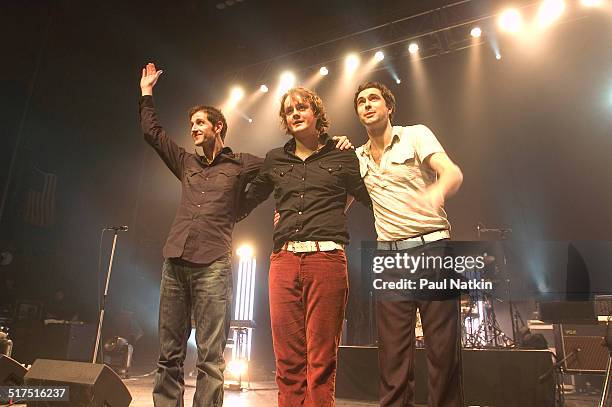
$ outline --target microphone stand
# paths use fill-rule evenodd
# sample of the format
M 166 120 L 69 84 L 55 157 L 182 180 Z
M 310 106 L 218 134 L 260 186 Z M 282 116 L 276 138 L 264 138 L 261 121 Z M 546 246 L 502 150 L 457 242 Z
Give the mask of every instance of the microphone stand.
M 573 357 L 577 357 L 578 353 L 582 351 L 582 349 L 578 348 L 576 348 L 562 359 L 553 364 L 544 374 L 540 375 L 537 380 L 539 384 L 540 383 L 541 383 L 547 379 L 556 369 L 561 367 L 567 360 Z
M 121 230 L 126 232 L 127 228 L 124 229 L 120 228 L 105 228 L 105 230 L 112 230 L 114 233 L 113 242 L 110 257 L 109 265 L 108 267 L 104 292 L 100 305 L 100 311 L 98 321 L 98 325 L 94 351 L 92 359 L 92 363 L 96 363 L 97 356 L 101 337 L 101 331 L 104 319 L 106 302 L 108 291 L 115 251 L 118 233 Z
M 512 340 L 515 344 L 517 343 L 518 323 L 516 320 L 516 316 L 522 319 L 520 316 L 519 311 L 514 306 L 511 295 L 511 280 L 507 268 L 507 258 L 504 249 L 503 256 L 503 268 L 504 278 L 506 285 L 506 293 L 508 302 L 510 318 L 511 318 Z M 502 242 L 505 241 L 512 232 L 512 228 L 488 228 L 481 222 L 479 222 L 476 227 L 478 237 L 480 238 L 482 233 L 493 233 L 498 234 L 499 238 Z

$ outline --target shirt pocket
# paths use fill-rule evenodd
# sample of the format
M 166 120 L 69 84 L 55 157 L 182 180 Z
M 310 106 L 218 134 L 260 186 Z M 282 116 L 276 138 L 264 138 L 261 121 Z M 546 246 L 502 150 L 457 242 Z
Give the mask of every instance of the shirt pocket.
M 294 166 L 292 163 L 287 165 L 283 165 L 274 167 L 272 172 L 274 177 L 274 180 L 277 185 L 285 185 L 292 177 Z
M 236 183 L 239 175 L 239 171 L 232 169 L 224 169 L 219 170 L 215 178 L 214 184 L 215 188 L 224 191 L 228 191 L 232 189 Z
M 393 179 L 400 181 L 413 180 L 417 177 L 419 170 L 419 166 L 414 148 L 408 148 L 404 147 L 402 150 L 398 148 L 392 151 L 389 159 L 389 163 L 387 169 L 388 175 Z
M 343 166 L 342 163 L 336 162 L 332 160 L 322 160 L 318 162 L 319 168 L 319 172 L 324 182 L 324 184 L 337 186 L 338 185 L 342 185 Z
M 184 175 L 184 181 L 193 188 L 202 189 L 205 180 L 202 173 L 203 171 L 202 169 L 194 168 L 186 168 Z

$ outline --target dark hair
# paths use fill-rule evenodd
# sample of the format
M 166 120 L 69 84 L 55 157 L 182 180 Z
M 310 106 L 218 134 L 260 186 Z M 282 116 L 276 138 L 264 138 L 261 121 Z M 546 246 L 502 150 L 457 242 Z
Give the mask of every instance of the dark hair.
M 371 88 L 375 88 L 380 90 L 382 96 L 388 109 L 390 109 L 389 119 L 392 120 L 393 116 L 395 112 L 396 105 L 395 98 L 392 92 L 383 84 L 379 82 L 373 81 L 370 81 L 360 84 L 354 96 L 354 108 L 357 113 L 357 101 L 359 93 L 366 89 Z
M 301 87 L 297 87 L 289 90 L 281 97 L 279 113 L 282 128 L 287 132 L 289 132 L 284 108 L 284 104 L 287 97 L 297 95 L 301 96 L 305 101 L 309 103 L 317 120 L 316 123 L 316 128 L 320 134 L 324 133 L 330 125 L 328 118 L 327 120 L 326 112 L 321 99 L 314 91 Z
M 200 111 L 204 111 L 207 116 L 208 121 L 214 126 L 219 122 L 223 123 L 223 127 L 220 134 L 221 140 L 224 141 L 227 130 L 227 123 L 225 118 L 222 112 L 218 109 L 211 106 L 199 105 L 191 108 L 188 113 L 190 121 L 194 114 Z

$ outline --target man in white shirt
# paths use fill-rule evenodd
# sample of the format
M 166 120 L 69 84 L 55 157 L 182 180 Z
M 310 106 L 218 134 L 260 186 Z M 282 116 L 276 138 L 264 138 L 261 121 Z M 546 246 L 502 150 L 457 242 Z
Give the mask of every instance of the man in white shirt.
M 369 137 L 369 141 L 357 149 L 361 174 L 372 200 L 378 241 L 378 253 L 408 252 L 414 255 L 443 256 L 447 253 L 446 242 L 450 237 L 450 225 L 443 207 L 445 199 L 455 193 L 461 185 L 463 177 L 460 168 L 452 162 L 432 132 L 425 125 L 405 126 L 392 126 L 391 122 L 395 109 L 395 98 L 388 88 L 377 82 L 367 82 L 358 87 L 354 100 L 355 110 Z M 416 310 L 419 309 L 423 325 L 429 376 L 429 407 L 446 407 L 463 406 L 461 371 L 459 310 L 457 292 L 444 292 L 436 297 L 423 292 L 410 297 L 394 298 L 379 296 L 377 303 L 377 322 L 379 342 L 380 390 L 380 405 L 385 407 L 394 406 L 414 406 L 414 359 Z M 423 270 L 439 277 L 442 270 Z M 385 271 L 391 279 L 402 277 L 390 271 Z

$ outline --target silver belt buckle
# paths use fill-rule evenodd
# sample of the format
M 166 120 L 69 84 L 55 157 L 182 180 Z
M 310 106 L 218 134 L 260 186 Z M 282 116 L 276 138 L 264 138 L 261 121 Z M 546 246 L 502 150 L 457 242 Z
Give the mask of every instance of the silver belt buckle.
M 309 242 L 293 242 L 293 244 L 294 252 L 299 253 L 307 252 L 311 251 Z

